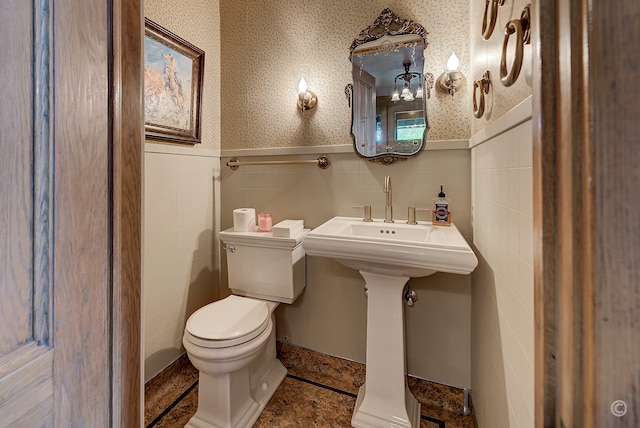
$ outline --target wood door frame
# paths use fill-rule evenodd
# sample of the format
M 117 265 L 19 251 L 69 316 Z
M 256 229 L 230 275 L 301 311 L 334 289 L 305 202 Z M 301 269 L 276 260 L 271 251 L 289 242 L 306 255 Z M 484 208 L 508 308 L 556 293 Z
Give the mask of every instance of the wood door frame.
M 555 290 L 556 264 L 555 238 L 556 234 L 556 223 L 552 216 L 545 216 L 545 207 L 554 207 L 557 181 L 555 144 L 557 131 L 555 127 L 556 113 L 555 94 L 557 90 L 556 74 L 557 70 L 556 23 L 555 4 L 548 5 L 539 0 L 534 0 L 532 4 L 532 39 L 533 57 L 537 59 L 533 72 L 533 109 L 532 113 L 533 135 L 533 180 L 534 274 L 534 351 L 535 419 L 537 428 L 553 426 L 555 412 L 556 366 L 554 356 L 555 352 L 556 315 L 556 294 Z
M 588 185 L 586 171 L 590 166 L 591 139 L 588 130 L 589 123 L 588 54 L 583 44 L 587 39 L 586 27 L 587 11 L 582 0 L 536 2 L 534 38 L 540 65 L 534 81 L 533 123 L 540 126 L 534 126 L 534 238 L 535 329 L 535 375 L 536 427 L 587 426 L 594 421 L 585 414 L 592 406 L 593 382 L 587 367 L 594 359 L 588 324 L 593 314 L 592 302 L 593 270 L 592 252 L 593 242 L 592 188 Z
M 54 350 L 53 369 L 55 414 L 51 426 L 77 426 L 86 425 L 130 427 L 140 426 L 142 422 L 141 327 L 141 308 L 142 277 L 141 264 L 142 218 L 143 82 L 142 38 L 143 34 L 142 0 L 109 0 L 106 4 L 97 0 L 72 0 L 55 4 L 45 0 L 42 7 L 52 18 L 51 38 L 55 46 L 52 62 L 53 78 L 55 181 L 54 204 L 59 215 L 55 215 L 54 316 Z
M 142 175 L 144 134 L 143 99 L 143 35 L 144 21 L 142 0 L 112 0 L 112 13 L 111 92 L 110 101 L 112 114 L 112 275 L 111 352 L 112 356 L 111 391 L 112 426 L 130 427 L 139 426 L 143 420 L 142 371 L 142 303 L 141 299 L 142 289 Z

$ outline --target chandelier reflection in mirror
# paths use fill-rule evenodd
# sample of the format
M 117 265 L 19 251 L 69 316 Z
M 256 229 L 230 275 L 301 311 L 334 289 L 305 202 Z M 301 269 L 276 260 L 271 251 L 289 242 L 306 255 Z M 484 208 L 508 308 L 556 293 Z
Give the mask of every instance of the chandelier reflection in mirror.
M 401 97 L 405 101 L 411 102 L 415 99 L 422 99 L 424 95 L 422 80 L 422 73 L 410 72 L 411 62 L 407 61 L 402 64 L 406 72 L 397 75 L 394 80 L 394 89 L 392 94 L 391 101 L 395 102 L 400 101 Z M 417 85 L 415 92 L 412 89 L 411 82 L 415 77 Z M 397 90 L 399 80 L 404 82 L 401 93 Z

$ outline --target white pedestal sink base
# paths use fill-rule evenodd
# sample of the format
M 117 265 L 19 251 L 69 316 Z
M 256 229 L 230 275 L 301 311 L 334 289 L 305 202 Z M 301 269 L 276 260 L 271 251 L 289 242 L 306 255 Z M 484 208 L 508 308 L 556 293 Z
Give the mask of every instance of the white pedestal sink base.
M 352 418 L 352 426 L 358 428 L 378 428 L 401 427 L 413 428 L 420 426 L 420 415 L 421 405 L 408 389 L 405 392 L 405 398 L 404 403 L 399 403 L 406 405 L 406 409 L 402 409 L 394 415 L 392 414 L 383 414 L 375 409 L 362 408 L 361 405 L 366 394 L 366 383 L 360 387 L 355 407 L 354 414 Z M 400 413 L 404 413 L 401 418 L 396 415 Z
M 382 275 L 359 271 L 365 280 L 368 291 L 367 316 L 366 381 L 360 388 L 352 419 L 352 426 L 359 428 L 381 428 L 396 427 L 419 428 L 420 405 L 408 389 L 406 366 L 403 302 L 402 293 L 408 277 Z

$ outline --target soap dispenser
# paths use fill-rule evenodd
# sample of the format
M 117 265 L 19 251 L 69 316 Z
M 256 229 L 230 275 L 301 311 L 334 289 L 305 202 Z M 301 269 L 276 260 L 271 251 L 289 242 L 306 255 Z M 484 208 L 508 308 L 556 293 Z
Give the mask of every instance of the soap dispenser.
M 443 190 L 442 184 L 437 198 L 434 198 L 434 203 L 432 213 L 432 221 L 433 225 L 445 226 L 449 226 L 451 223 L 451 217 L 450 204 Z

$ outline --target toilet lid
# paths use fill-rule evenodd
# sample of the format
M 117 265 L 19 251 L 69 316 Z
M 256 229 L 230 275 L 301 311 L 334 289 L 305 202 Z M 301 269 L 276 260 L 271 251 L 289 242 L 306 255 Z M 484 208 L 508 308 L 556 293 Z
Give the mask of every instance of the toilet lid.
M 269 322 L 270 312 L 266 302 L 249 298 L 232 295 L 224 299 L 211 303 L 199 309 L 191 315 L 187 322 L 186 329 L 192 336 L 207 341 L 216 342 L 225 341 L 224 345 L 219 342 L 218 346 L 232 346 L 249 341 L 264 331 Z

